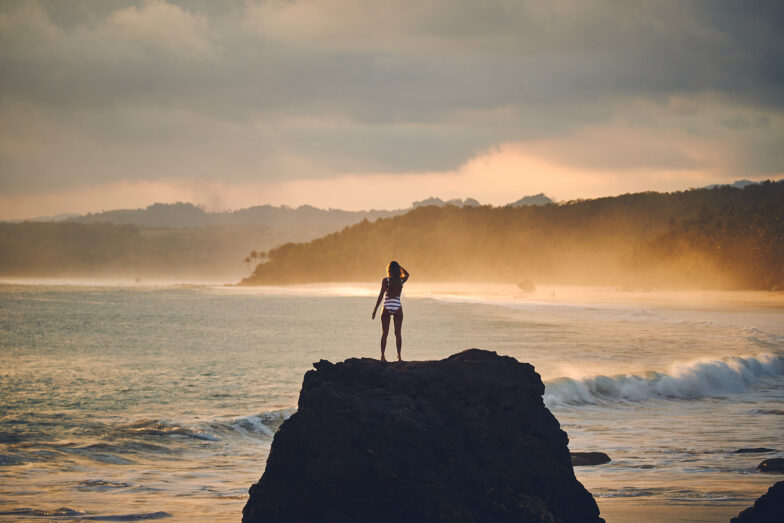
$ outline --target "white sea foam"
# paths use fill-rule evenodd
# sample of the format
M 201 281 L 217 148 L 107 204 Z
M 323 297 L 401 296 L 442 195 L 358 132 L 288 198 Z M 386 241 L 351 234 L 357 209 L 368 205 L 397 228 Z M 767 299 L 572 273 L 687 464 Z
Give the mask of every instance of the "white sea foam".
M 784 376 L 784 357 L 780 354 L 765 353 L 746 357 L 730 357 L 717 360 L 702 359 L 686 363 L 674 363 L 666 373 L 653 371 L 639 374 L 602 375 L 579 378 L 562 377 L 547 382 L 544 400 L 548 407 L 588 404 L 605 404 L 622 401 L 631 402 L 643 401 L 656 398 L 679 399 L 695 399 L 720 396 L 745 392 L 751 386 L 766 378 Z
M 277 430 L 283 422 L 295 412 L 294 408 L 278 410 L 237 418 L 225 424 L 229 428 L 247 437 L 256 437 L 260 435 L 268 438 L 272 438 Z

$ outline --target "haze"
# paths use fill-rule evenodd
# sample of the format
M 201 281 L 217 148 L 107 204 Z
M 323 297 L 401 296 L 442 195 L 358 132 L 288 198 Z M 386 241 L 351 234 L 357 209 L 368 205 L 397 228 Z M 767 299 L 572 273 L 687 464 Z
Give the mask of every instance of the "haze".
M 255 2 L 93 1 L 51 2 L 30 0 L 0 2 L 0 219 L 141 207 L 156 202 L 190 201 L 213 211 L 265 203 L 358 209 L 407 207 L 412 201 L 435 195 L 443 198 L 474 197 L 484 203 L 500 204 L 540 191 L 560 200 L 647 190 L 676 190 L 741 179 L 777 179 L 784 173 L 784 64 L 784 9 L 775 1 L 739 5 L 735 2 L 480 2 L 458 1 L 393 2 L 336 0 Z

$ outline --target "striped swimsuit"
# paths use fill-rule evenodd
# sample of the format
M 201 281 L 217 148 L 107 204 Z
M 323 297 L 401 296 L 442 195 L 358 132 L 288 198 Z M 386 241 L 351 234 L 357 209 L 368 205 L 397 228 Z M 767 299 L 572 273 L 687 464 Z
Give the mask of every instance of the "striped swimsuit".
M 391 314 L 395 313 L 402 308 L 401 300 L 400 299 L 402 291 L 402 281 L 400 292 L 397 296 L 391 297 L 389 294 L 390 289 L 389 286 L 389 278 L 387 278 L 387 290 L 385 294 L 384 305 L 384 309 Z

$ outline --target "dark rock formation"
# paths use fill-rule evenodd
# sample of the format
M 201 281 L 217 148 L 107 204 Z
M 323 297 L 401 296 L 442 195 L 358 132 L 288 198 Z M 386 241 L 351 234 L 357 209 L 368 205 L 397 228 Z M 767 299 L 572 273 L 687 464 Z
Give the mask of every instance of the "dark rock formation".
M 746 509 L 739 513 L 737 517 L 731 519 L 731 523 L 781 523 L 784 519 L 784 481 L 780 481 L 770 487 L 766 493 L 756 500 L 753 506 Z
M 575 479 L 567 445 L 569 440 L 543 402 L 544 385 L 532 366 L 492 352 L 472 349 L 440 361 L 389 363 L 368 359 L 352 359 L 336 364 L 321 360 L 304 378 L 297 412 L 281 426 L 275 437 L 263 476 L 250 490 L 250 497 L 243 511 L 243 522 L 458 522 L 601 522 L 598 508 L 590 493 Z
M 784 458 L 771 458 L 763 461 L 758 465 L 758 469 L 763 472 L 775 472 L 784 473 Z
M 741 448 L 735 451 L 735 453 L 763 453 L 776 452 L 776 449 L 773 449 L 761 447 L 757 447 L 755 448 Z
M 573 466 L 588 466 L 605 464 L 611 461 L 610 457 L 606 454 L 601 452 L 571 452 L 571 462 Z

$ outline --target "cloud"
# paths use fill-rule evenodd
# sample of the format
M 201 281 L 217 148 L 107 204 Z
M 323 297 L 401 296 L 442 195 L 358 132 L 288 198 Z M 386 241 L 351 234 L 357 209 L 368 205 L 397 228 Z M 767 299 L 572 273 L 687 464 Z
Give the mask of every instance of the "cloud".
M 699 173 L 703 176 L 763 177 L 784 171 L 784 61 L 783 11 L 775 1 L 739 7 L 732 1 L 703 2 L 499 1 L 438 0 L 397 2 L 334 0 L 280 0 L 219 2 L 88 0 L 52 2 L 32 1 L 0 3 L 0 191 L 6 195 L 59 194 L 92 184 L 103 187 L 175 181 L 230 187 L 291 184 L 304 190 L 316 182 L 413 173 L 450 176 L 493 149 L 515 143 L 540 160 L 607 180 L 608 191 L 616 177 L 635 181 L 642 191 L 651 180 L 646 173 Z
M 140 6 L 132 6 L 114 11 L 97 30 L 100 34 L 95 36 L 102 39 L 120 38 L 154 50 L 167 50 L 199 55 L 212 53 L 212 45 L 209 39 L 207 19 L 204 15 L 189 12 L 180 7 L 161 0 L 149 0 Z
M 412 202 L 436 195 L 446 199 L 474 197 L 484 204 L 504 205 L 527 195 L 544 192 L 557 200 L 566 200 L 614 195 L 639 191 L 642 183 L 646 190 L 675 191 L 717 183 L 731 183 L 736 180 L 732 173 L 684 167 L 658 168 L 637 168 L 632 175 L 627 171 L 588 170 L 564 163 L 551 151 L 571 148 L 580 137 L 532 149 L 528 143 L 505 143 L 483 151 L 454 170 L 395 173 L 376 172 L 317 179 L 299 179 L 229 183 L 220 180 L 202 181 L 185 178 L 171 178 L 154 181 L 128 181 L 93 184 L 57 191 L 0 196 L 0 219 L 29 218 L 66 212 L 86 213 L 117 208 L 141 208 L 156 202 L 190 201 L 210 211 L 243 208 L 263 203 L 294 206 L 309 204 L 324 208 L 338 208 L 354 210 L 408 208 Z M 772 177 L 754 176 L 754 180 L 784 178 L 784 169 Z

